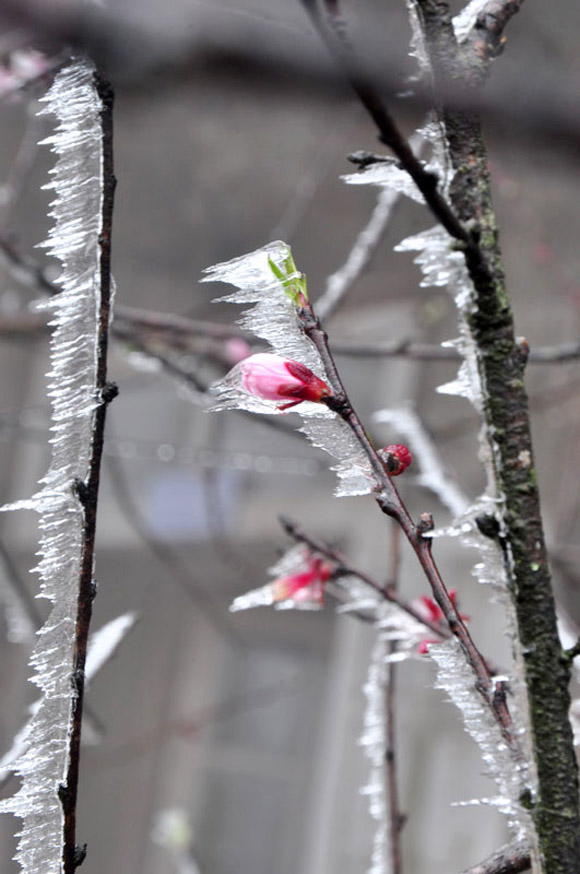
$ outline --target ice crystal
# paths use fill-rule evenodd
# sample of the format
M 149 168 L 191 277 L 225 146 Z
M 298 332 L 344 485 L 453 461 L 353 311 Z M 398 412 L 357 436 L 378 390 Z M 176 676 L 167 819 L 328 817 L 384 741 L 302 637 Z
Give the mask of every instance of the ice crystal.
M 368 797 L 370 815 L 377 823 L 374 839 L 370 866 L 367 874 L 384 874 L 388 873 L 389 843 L 388 825 L 389 819 L 389 798 L 386 790 L 385 771 L 385 756 L 387 740 L 387 717 L 385 698 L 389 680 L 389 670 L 387 662 L 387 643 L 385 635 L 379 632 L 371 655 L 367 679 L 363 689 L 366 699 L 363 732 L 359 741 L 370 763 L 370 772 L 368 782 L 360 791 Z
M 85 690 L 96 675 L 115 653 L 124 638 L 136 621 L 136 615 L 132 613 L 127 613 L 111 621 L 98 631 L 92 634 L 89 639 L 85 669 Z M 42 698 L 32 704 L 30 708 L 30 718 L 15 736 L 11 748 L 0 758 L 0 786 L 15 769 L 17 769 L 19 759 L 29 748 L 31 742 L 34 738 L 32 722 L 35 718 L 42 703 Z
M 63 816 L 57 788 L 66 780 L 71 709 L 74 632 L 84 517 L 74 486 L 75 481 L 85 481 L 88 475 L 94 410 L 99 400 L 95 393 L 100 213 L 102 185 L 100 103 L 94 83 L 94 69 L 91 63 L 78 58 L 58 74 L 47 96 L 44 112 L 56 115 L 58 122 L 55 134 L 47 140 L 58 157 L 50 186 L 57 194 L 50 211 L 55 223 L 47 243 L 50 253 L 61 261 L 60 293 L 42 305 L 52 312 L 51 366 L 48 391 L 52 407 L 51 464 L 38 492 L 28 504 L 40 513 L 40 562 L 37 570 L 41 578 L 41 596 L 52 601 L 52 608 L 30 660 L 34 671 L 32 680 L 41 690 L 41 699 L 26 732 L 26 749 L 15 764 L 23 784 L 15 796 L 2 802 L 0 809 L 24 819 L 16 857 L 26 874 L 58 874 L 62 871 Z
M 252 305 L 240 316 L 239 325 L 267 342 L 274 354 L 297 361 L 306 366 L 320 379 L 327 379 L 318 351 L 301 329 L 297 319 L 295 304 L 271 269 L 269 261 L 281 270 L 288 256 L 288 246 L 282 242 L 273 242 L 260 249 L 246 255 L 207 269 L 204 281 L 219 281 L 236 286 L 236 291 L 217 300 L 226 302 Z M 370 462 L 362 452 L 350 429 L 336 414 L 320 403 L 302 402 L 295 409 L 304 420 L 301 429 L 315 446 L 324 450 L 334 457 L 338 463 L 335 467 L 340 483 L 336 493 L 340 496 L 356 495 L 369 493 L 375 484 Z M 242 409 L 257 413 L 280 414 L 278 403 L 257 397 L 242 390 L 239 367 L 234 367 L 227 376 L 211 388 L 216 397 L 215 410 Z
M 524 759 L 518 759 L 503 736 L 488 704 L 477 690 L 477 680 L 457 641 L 453 639 L 439 644 L 432 644 L 429 648 L 429 654 L 437 664 L 439 670 L 436 686 L 446 692 L 462 714 L 467 731 L 480 747 L 488 775 L 495 781 L 499 791 L 498 796 L 488 801 L 507 816 L 510 824 L 520 838 L 529 836 L 532 828 L 530 815 L 520 803 L 521 793 L 533 794 L 535 781 L 531 770 Z
M 342 176 L 343 181 L 350 185 L 373 184 L 388 188 L 394 192 L 405 196 L 419 203 L 424 204 L 424 198 L 408 173 L 394 162 L 378 162 L 357 173 Z
M 470 34 L 476 23 L 479 14 L 488 3 L 488 0 L 471 0 L 466 5 L 453 19 L 453 26 L 456 38 L 459 43 L 464 42 Z

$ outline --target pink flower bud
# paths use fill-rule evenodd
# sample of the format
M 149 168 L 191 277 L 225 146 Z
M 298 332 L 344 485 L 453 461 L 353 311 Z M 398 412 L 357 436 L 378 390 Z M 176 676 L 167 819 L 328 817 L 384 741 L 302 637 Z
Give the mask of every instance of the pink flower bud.
M 283 399 L 290 399 L 290 402 L 279 406 L 280 410 L 288 409 L 303 401 L 318 402 L 332 395 L 332 390 L 308 368 L 301 363 L 269 353 L 257 353 L 246 358 L 238 365 L 241 375 L 241 384 L 244 391 L 261 399 L 277 401 Z
M 276 579 L 271 585 L 273 602 L 276 603 L 290 600 L 296 603 L 310 604 L 320 606 L 324 606 L 325 585 L 331 575 L 331 566 L 322 562 L 321 558 L 307 557 L 308 570 Z
M 389 476 L 397 476 L 402 473 L 409 467 L 412 462 L 412 456 L 410 451 L 405 445 L 399 444 L 393 444 L 378 450 L 378 454 L 382 461 Z

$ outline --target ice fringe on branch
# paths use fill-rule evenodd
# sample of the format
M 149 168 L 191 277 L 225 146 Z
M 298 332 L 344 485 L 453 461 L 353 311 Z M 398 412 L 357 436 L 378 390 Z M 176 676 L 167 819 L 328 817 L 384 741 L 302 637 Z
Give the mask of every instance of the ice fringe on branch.
M 241 326 L 269 344 L 272 352 L 284 358 L 295 360 L 309 368 L 319 379 L 325 379 L 324 369 L 317 350 L 300 328 L 296 314 L 296 307 L 273 272 L 269 261 L 282 271 L 290 250 L 284 242 L 276 241 L 244 256 L 216 265 L 205 270 L 204 282 L 218 281 L 234 285 L 238 290 L 217 300 L 223 302 L 241 304 L 251 304 L 238 321 Z M 368 494 L 373 486 L 373 476 L 369 461 L 361 451 L 349 428 L 337 415 L 322 404 L 304 401 L 295 410 L 304 418 L 301 429 L 315 446 L 331 454 L 339 463 L 333 467 L 340 481 L 336 494 L 342 496 Z M 241 386 L 240 371 L 237 365 L 225 378 L 211 388 L 217 399 L 213 410 L 241 409 L 262 414 L 281 414 L 276 404 L 245 392 Z
M 522 790 L 529 790 L 534 796 L 537 780 L 529 744 L 529 716 L 517 639 L 513 634 L 514 662 L 512 669 L 510 707 L 523 752 L 520 758 L 495 743 L 496 730 L 491 727 L 488 713 L 482 721 L 480 731 L 475 731 L 472 707 L 476 704 L 486 709 L 482 701 L 472 702 L 478 696 L 474 687 L 474 678 L 462 652 L 452 644 L 432 645 L 430 652 L 439 665 L 438 685 L 446 690 L 461 711 L 468 731 L 479 743 L 487 769 L 499 784 L 500 796 L 495 802 L 507 814 L 512 825 L 521 833 L 532 834 L 531 820 L 519 801 Z M 423 274 L 422 286 L 447 287 L 457 305 L 460 337 L 452 342 L 464 358 L 456 380 L 440 388 L 441 392 L 466 397 L 481 415 L 483 410 L 485 387 L 481 382 L 477 350 L 468 326 L 468 316 L 474 305 L 474 293 L 462 253 L 454 249 L 452 239 L 440 225 L 402 241 L 395 250 L 417 252 L 415 259 Z M 459 536 L 463 543 L 479 551 L 479 559 L 473 574 L 482 582 L 493 583 L 499 592 L 508 617 L 508 632 L 515 628 L 511 603 L 506 593 L 504 560 L 496 542 L 480 532 L 476 517 L 485 516 L 497 517 L 503 497 L 497 493 L 492 460 L 495 449 L 483 427 L 480 436 L 479 455 L 486 473 L 487 486 L 484 494 L 469 506 L 460 506 L 464 503 L 457 494 L 449 495 L 445 489 L 442 494 L 456 518 L 449 528 L 432 534 Z M 434 116 L 419 133 L 431 144 L 432 153 L 427 168 L 437 176 L 440 190 L 447 198 L 453 175 L 444 129 Z M 417 192 L 400 177 L 395 164 L 376 165 L 347 179 L 348 183 L 367 183 L 389 187 L 418 201 Z M 412 32 L 411 53 L 418 62 L 420 75 L 431 79 L 431 68 L 416 0 L 407 0 Z M 472 0 L 453 22 L 459 42 L 466 38 L 482 6 L 481 0 Z M 440 490 L 441 484 L 429 477 L 429 486 Z
M 136 614 L 129 612 L 112 620 L 96 632 L 91 635 L 88 642 L 87 656 L 85 666 L 85 691 L 96 675 L 113 656 L 116 652 L 122 641 L 135 624 L 136 620 Z M 30 718 L 15 736 L 11 748 L 0 758 L 0 787 L 6 781 L 11 773 L 17 766 L 18 760 L 27 750 L 31 741 L 31 720 L 35 718 L 42 701 L 38 699 L 30 707 Z M 83 737 L 85 744 L 89 742 L 85 731 Z
M 52 609 L 31 657 L 32 681 L 42 691 L 39 706 L 29 725 L 26 751 L 14 765 L 23 782 L 18 792 L 0 805 L 1 812 L 11 812 L 23 819 L 16 859 L 26 874 L 61 874 L 63 862 L 63 814 L 58 792 L 67 772 L 73 700 L 72 674 L 78 587 L 84 516 L 74 483 L 87 480 L 91 450 L 94 412 L 99 400 L 96 396 L 97 315 L 99 302 L 99 240 L 102 188 L 100 101 L 94 83 L 94 68 L 90 62 L 78 58 L 59 73 L 44 100 L 47 105 L 41 112 L 57 116 L 56 133 L 46 140 L 58 157 L 49 186 L 57 194 L 50 210 L 55 223 L 45 246 L 63 264 L 59 282 L 62 292 L 41 305 L 53 312 L 50 350 L 49 395 L 52 407 L 51 464 L 34 498 L 2 509 L 32 508 L 40 514 L 40 561 L 37 570 L 41 578 L 41 596 L 52 602 Z

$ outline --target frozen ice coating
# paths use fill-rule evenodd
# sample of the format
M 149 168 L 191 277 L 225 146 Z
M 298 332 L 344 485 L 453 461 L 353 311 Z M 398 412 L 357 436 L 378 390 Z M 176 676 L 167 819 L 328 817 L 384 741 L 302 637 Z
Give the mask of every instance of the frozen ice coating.
M 526 761 L 518 760 L 503 737 L 490 709 L 476 689 L 476 678 L 457 641 L 450 640 L 429 646 L 429 654 L 438 666 L 437 688 L 444 690 L 462 714 L 467 731 L 480 747 L 487 774 L 495 781 L 499 795 L 490 801 L 508 818 L 509 824 L 518 839 L 529 838 L 532 833 L 532 822 L 529 814 L 519 800 L 525 790 L 534 794 L 535 780 Z
M 236 291 L 217 300 L 232 303 L 251 304 L 238 321 L 243 327 L 269 343 L 274 354 L 300 362 L 307 366 L 315 375 L 324 380 L 325 372 L 317 350 L 300 328 L 296 315 L 296 307 L 269 266 L 269 258 L 281 267 L 290 248 L 283 242 L 274 242 L 254 252 L 207 269 L 204 281 L 219 281 L 236 285 Z M 336 495 L 349 496 L 370 493 L 374 483 L 372 468 L 347 426 L 337 415 L 322 404 L 304 401 L 292 409 L 304 419 L 301 430 L 317 448 L 323 449 L 335 458 L 338 463 L 334 468 L 340 480 Z M 279 415 L 278 403 L 252 395 L 243 390 L 241 366 L 237 364 L 226 376 L 211 388 L 216 400 L 213 410 L 240 409 L 256 413 Z
M 387 734 L 385 696 L 389 680 L 389 672 L 386 660 L 387 652 L 387 643 L 384 635 L 379 631 L 372 651 L 367 678 L 363 688 L 366 699 L 366 704 L 362 734 L 359 741 L 370 764 L 369 782 L 360 790 L 362 794 L 368 796 L 369 814 L 377 822 L 368 874 L 389 874 L 389 836 L 388 829 L 389 815 L 385 776 L 385 757 Z
M 237 291 L 216 299 L 223 302 L 254 305 L 244 312 L 238 322 L 241 326 L 267 342 L 278 355 L 300 361 L 321 378 L 325 378 L 318 354 L 313 346 L 298 327 L 294 304 L 284 291 L 279 281 L 272 272 L 268 262 L 269 257 L 281 268 L 289 246 L 279 240 L 248 254 L 206 269 L 203 282 L 218 281 L 236 286 Z
M 41 578 L 41 596 L 52 601 L 52 609 L 31 657 L 32 681 L 42 691 L 39 704 L 26 729 L 22 753 L 13 766 L 22 779 L 22 786 L 14 796 L 0 803 L 1 812 L 12 812 L 23 819 L 16 857 L 26 874 L 60 874 L 62 867 L 62 808 L 56 791 L 66 776 L 71 709 L 71 680 L 76 604 L 84 517 L 73 487 L 75 479 L 86 480 L 90 456 L 93 419 L 95 406 L 98 273 L 98 244 L 101 202 L 100 103 L 93 81 L 94 69 L 88 61 L 76 59 L 59 73 L 45 99 L 47 106 L 41 111 L 57 116 L 56 132 L 47 141 L 58 158 L 49 187 L 56 191 L 51 211 L 54 222 L 46 247 L 61 263 L 60 294 L 41 305 L 52 311 L 51 369 L 48 375 L 52 409 L 51 464 L 38 492 L 28 504 L 41 514 L 40 562 L 37 571 Z
M 90 682 L 117 650 L 120 644 L 135 623 L 137 614 L 127 613 L 111 621 L 90 636 L 85 667 L 85 673 L 86 685 Z M 27 750 L 30 743 L 34 738 L 32 734 L 32 722 L 42 704 L 42 698 L 32 704 L 30 708 L 30 718 L 15 736 L 11 748 L 0 758 L 0 786 L 15 769 L 19 759 Z
M 89 639 L 85 667 L 86 680 L 90 681 L 113 656 L 126 636 L 135 624 L 137 617 L 135 613 L 129 612 L 112 620 L 97 631 L 92 633 Z
M 488 0 L 470 0 L 458 14 L 452 20 L 455 35 L 459 43 L 465 41 L 475 24 L 478 16 L 484 7 L 488 4 Z
M 374 164 L 357 173 L 345 175 L 341 177 L 347 184 L 357 185 L 372 184 L 385 187 L 399 194 L 404 195 L 417 202 L 424 204 L 424 200 L 422 195 L 412 179 L 406 171 L 399 167 L 397 163 L 388 161 Z

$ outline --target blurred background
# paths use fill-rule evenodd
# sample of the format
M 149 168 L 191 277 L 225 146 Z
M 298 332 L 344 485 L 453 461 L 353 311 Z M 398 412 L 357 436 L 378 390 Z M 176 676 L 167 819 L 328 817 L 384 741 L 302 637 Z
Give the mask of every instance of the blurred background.
M 392 540 L 389 526 L 369 498 L 334 499 L 328 460 L 295 433 L 282 433 L 257 418 L 204 410 L 202 389 L 224 370 L 232 348 L 219 336 L 160 328 L 153 312 L 233 325 L 236 308 L 210 302 L 227 289 L 198 283 L 203 269 L 281 238 L 290 244 L 315 302 L 344 263 L 377 204 L 378 188 L 345 185 L 340 176 L 354 172 L 348 153 L 379 148 L 372 124 L 347 89 L 335 84 L 330 63 L 298 2 L 197 3 L 119 0 L 112 9 L 115 26 L 99 38 L 116 89 L 115 146 L 117 188 L 113 249 L 118 305 L 158 324 L 153 329 L 118 320 L 108 371 L 121 393 L 109 410 L 98 527 L 94 629 L 129 611 L 138 615 L 135 626 L 89 689 L 90 743 L 83 751 L 78 839 L 89 846 L 84 873 L 163 874 L 185 870 L 183 852 L 206 874 L 357 874 L 368 867 L 375 827 L 361 791 L 370 770 L 359 744 L 364 707 L 363 687 L 375 632 L 366 624 L 335 612 L 332 601 L 321 612 L 227 611 L 233 597 L 267 582 L 267 569 L 290 544 L 276 520 L 280 512 L 298 521 L 311 535 L 337 543 L 353 562 L 383 580 L 388 575 Z M 32 44 L 50 56 L 45 20 L 32 28 L 7 2 L 0 4 L 3 98 L 0 108 L 0 240 L 5 261 L 0 273 L 0 503 L 31 496 L 48 465 L 47 332 L 33 302 L 57 271 L 35 247 L 47 235 L 49 149 L 35 145 L 51 133 L 51 119 L 35 117 L 51 72 L 26 72 L 16 55 Z M 534 349 L 578 342 L 580 316 L 579 169 L 577 152 L 508 125 L 505 107 L 489 126 L 490 162 L 508 280 L 518 330 Z M 475 746 L 461 729 L 458 714 L 432 686 L 435 671 L 429 659 L 416 658 L 398 667 L 396 710 L 405 871 L 447 874 L 480 860 L 507 839 L 504 822 L 490 806 L 451 807 L 451 803 L 494 794 Z M 395 207 L 374 254 L 325 325 L 335 347 L 407 340 L 436 345 L 457 335 L 455 304 L 444 289 L 423 288 L 411 255 L 392 251 L 402 239 L 434 224 L 424 209 L 403 199 Z M 405 441 L 405 435 L 370 419 L 375 410 L 404 404 L 417 410 L 451 479 L 471 498 L 485 485 L 477 457 L 478 421 L 468 402 L 434 392 L 456 374 L 457 363 L 402 357 L 336 355 L 354 405 L 381 444 Z M 528 367 L 535 444 L 546 526 L 560 601 L 572 626 L 580 624 L 578 589 L 580 363 L 572 360 Z M 494 62 L 492 94 L 529 92 L 537 79 L 570 89 L 577 80 L 579 7 L 568 0 L 557 8 L 526 5 L 509 26 L 505 56 Z M 442 538 L 436 552 L 446 582 L 457 589 L 477 643 L 498 664 L 510 657 L 501 608 L 469 573 L 477 556 Z M 368 0 L 345 12 L 353 37 L 369 62 L 409 70 L 405 4 Z M 0 514 L 0 554 L 5 587 L 18 586 L 34 624 L 44 616 L 33 568 L 38 534 L 34 513 Z M 10 642 L 6 622 L 0 626 L 0 750 L 8 749 L 35 694 L 27 679 L 28 644 Z M 400 484 L 413 515 L 430 510 L 442 526 L 450 513 L 414 481 L 413 467 Z M 426 593 L 426 582 L 403 546 L 399 586 L 407 599 Z M 1 870 L 12 874 L 15 821 L 6 815 L 0 830 Z M 396 114 L 408 135 L 422 122 L 420 112 L 403 103 Z M 53 10 L 56 23 L 77 10 L 59 2 Z

